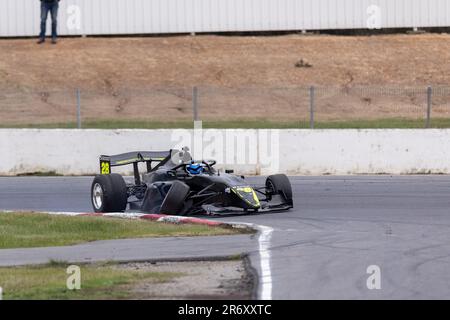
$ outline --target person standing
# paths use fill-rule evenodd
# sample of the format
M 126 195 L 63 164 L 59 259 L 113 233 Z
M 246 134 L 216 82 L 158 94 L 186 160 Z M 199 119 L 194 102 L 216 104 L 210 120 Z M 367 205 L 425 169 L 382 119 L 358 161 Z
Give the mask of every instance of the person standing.
M 52 21 L 52 44 L 57 44 L 57 20 L 59 5 L 59 0 L 41 0 L 41 23 L 40 27 L 41 31 L 40 32 L 38 44 L 41 44 L 45 42 L 46 30 L 46 24 L 49 12 L 50 12 Z

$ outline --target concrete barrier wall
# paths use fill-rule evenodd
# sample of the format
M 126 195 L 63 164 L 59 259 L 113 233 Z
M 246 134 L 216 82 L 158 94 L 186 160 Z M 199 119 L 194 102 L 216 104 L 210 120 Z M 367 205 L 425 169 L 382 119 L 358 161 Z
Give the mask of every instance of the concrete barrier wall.
M 295 175 L 312 175 L 333 174 L 337 175 L 358 174 L 421 174 L 425 173 L 444 174 L 450 173 L 450 130 L 293 130 L 206 130 L 200 131 L 184 130 L 72 130 L 0 129 L 0 175 L 12 175 L 35 172 L 45 172 L 54 171 L 59 174 L 74 175 L 94 174 L 98 172 L 98 155 L 103 154 L 114 154 L 132 151 L 147 150 L 167 150 L 185 145 L 189 146 L 195 157 L 214 158 L 218 160 L 220 168 L 229 168 L 243 174 L 269 174 L 280 172 Z M 132 168 L 126 167 L 115 172 L 129 173 Z
M 450 174 L 450 130 L 400 130 L 315 130 L 311 131 L 299 130 L 291 130 L 281 133 L 280 138 L 281 161 L 280 170 L 285 173 L 306 175 L 327 174 L 345 175 L 350 174 L 424 174 L 428 173 L 437 174 Z

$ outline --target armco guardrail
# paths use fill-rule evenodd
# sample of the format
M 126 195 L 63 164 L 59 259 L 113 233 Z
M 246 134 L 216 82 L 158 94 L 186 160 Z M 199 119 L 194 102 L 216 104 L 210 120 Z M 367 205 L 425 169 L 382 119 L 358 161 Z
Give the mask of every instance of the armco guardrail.
M 237 173 L 266 175 L 280 172 L 293 175 L 352 174 L 422 174 L 426 173 L 441 174 L 450 174 L 450 129 L 408 130 L 302 130 L 298 129 L 274 130 L 247 130 L 221 129 L 193 130 L 171 129 L 155 130 L 81 130 L 1 129 L 0 134 L 0 175 L 11 175 L 38 172 L 52 172 L 69 175 L 86 175 L 98 172 L 98 155 L 103 154 L 112 154 L 140 150 L 165 150 L 185 145 L 190 146 L 194 156 L 200 157 L 203 149 L 203 158 L 214 158 L 218 160 L 219 168 L 234 169 Z M 132 168 L 120 168 L 118 172 L 125 174 L 130 172 Z

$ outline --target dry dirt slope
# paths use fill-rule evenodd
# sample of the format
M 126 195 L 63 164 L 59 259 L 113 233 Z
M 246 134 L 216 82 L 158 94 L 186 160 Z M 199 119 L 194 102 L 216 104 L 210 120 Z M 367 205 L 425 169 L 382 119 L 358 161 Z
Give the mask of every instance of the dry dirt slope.
M 292 88 L 300 86 L 318 85 L 350 88 L 358 85 L 407 86 L 450 85 L 450 35 L 427 34 L 420 35 L 348 36 L 302 36 L 298 35 L 255 37 L 197 36 L 133 38 L 80 38 L 64 39 L 56 46 L 37 46 L 33 40 L 0 40 L 0 117 L 6 122 L 20 123 L 62 121 L 73 119 L 74 89 L 91 90 L 83 95 L 83 114 L 89 118 L 121 118 L 157 120 L 169 118 L 175 120 L 191 118 L 191 89 L 193 85 L 201 86 L 201 104 L 203 117 L 214 119 L 251 116 L 257 111 L 263 111 L 283 120 L 307 116 L 307 92 Z M 326 92 L 318 98 L 323 116 L 332 119 L 344 116 L 363 117 L 391 116 L 400 113 L 422 115 L 424 100 L 422 92 L 399 98 L 381 99 L 362 93 L 354 97 L 342 97 Z M 309 68 L 299 68 L 294 65 L 302 58 L 313 66 Z M 35 91 L 36 95 L 21 93 L 28 90 Z M 68 90 L 63 93 L 54 93 L 61 90 Z M 234 90 L 225 88 L 247 88 Z

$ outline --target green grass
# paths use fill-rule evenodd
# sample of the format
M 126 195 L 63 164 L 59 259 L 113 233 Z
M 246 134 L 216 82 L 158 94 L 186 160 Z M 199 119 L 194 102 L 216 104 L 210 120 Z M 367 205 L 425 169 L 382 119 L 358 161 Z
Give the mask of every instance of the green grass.
M 68 264 L 62 262 L 56 263 L 54 262 L 43 266 L 21 267 L 12 267 L 0 268 L 0 285 L 3 289 L 3 299 L 8 300 L 63 300 L 72 299 L 81 300 L 104 299 L 138 299 L 139 297 L 130 290 L 130 286 L 139 282 L 143 281 L 151 283 L 164 283 L 182 275 L 181 273 L 158 272 L 149 272 L 141 269 L 134 270 L 119 268 L 113 263 L 99 264 L 79 265 L 81 274 L 81 290 L 68 290 L 66 286 L 66 282 L 69 275 L 66 272 Z
M 368 119 L 337 121 L 320 121 L 320 119 L 316 119 L 315 128 L 320 129 L 368 129 L 373 128 L 377 129 L 392 128 L 404 129 L 411 128 L 425 128 L 425 119 L 385 118 L 385 119 L 367 120 Z M 188 129 L 193 128 L 193 121 L 171 121 L 165 122 L 134 120 L 99 120 L 97 121 L 89 121 L 83 122 L 82 128 L 109 129 L 164 129 L 181 128 Z M 302 120 L 294 121 L 268 121 L 265 119 L 258 119 L 254 120 L 235 120 L 213 121 L 203 121 L 203 128 L 236 128 L 271 129 L 308 128 L 310 127 L 309 121 Z M 76 123 L 50 123 L 48 124 L 32 124 L 0 125 L 0 128 L 45 128 L 49 129 L 56 128 L 76 128 Z M 431 127 L 436 128 L 450 128 L 450 118 L 436 118 L 431 121 Z
M 153 122 L 155 121 L 125 120 L 101 120 L 95 121 L 83 122 L 82 127 L 85 129 L 179 129 L 193 129 L 193 121 Z M 263 120 L 248 121 L 244 120 L 228 120 L 224 121 L 203 121 L 203 128 L 294 128 L 299 127 L 299 122 L 270 122 Z M 0 128 L 27 128 L 50 129 L 54 129 L 58 128 L 65 129 L 72 129 L 77 127 L 76 123 L 50 123 L 46 124 L 30 124 L 0 125 Z
M 99 240 L 131 238 L 181 236 L 207 236 L 236 234 L 249 231 L 229 228 L 215 227 L 200 225 L 160 223 L 146 220 L 135 220 L 112 218 L 81 216 L 73 217 L 31 213 L 0 213 L 0 249 L 11 248 L 58 246 L 71 245 L 86 242 Z
M 317 129 L 421 129 L 425 128 L 425 120 L 419 119 L 388 118 L 387 119 L 367 120 L 336 121 L 324 122 L 316 122 L 314 126 Z M 435 128 L 450 128 L 450 119 L 436 119 L 431 122 L 430 127 Z

